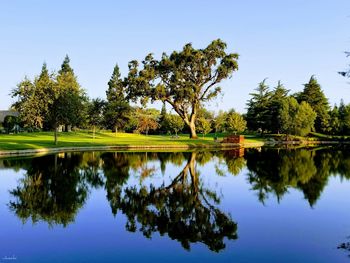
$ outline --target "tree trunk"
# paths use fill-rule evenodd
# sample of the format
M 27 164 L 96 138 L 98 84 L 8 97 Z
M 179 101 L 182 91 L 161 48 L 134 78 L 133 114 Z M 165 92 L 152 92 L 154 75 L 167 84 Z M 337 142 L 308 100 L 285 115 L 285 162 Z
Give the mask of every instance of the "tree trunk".
M 194 122 L 192 122 L 189 124 L 190 132 L 190 138 L 193 139 L 198 139 L 198 136 L 197 136 Z
M 192 152 L 191 155 L 191 156 L 188 162 L 189 166 L 190 176 L 191 176 L 192 186 L 195 194 L 197 195 L 199 191 L 198 190 L 198 175 L 197 175 L 195 166 L 196 162 L 196 152 Z
M 117 138 L 117 126 L 115 126 L 115 135 Z
M 93 125 L 93 139 L 95 139 L 95 131 L 96 127 L 97 126 Z

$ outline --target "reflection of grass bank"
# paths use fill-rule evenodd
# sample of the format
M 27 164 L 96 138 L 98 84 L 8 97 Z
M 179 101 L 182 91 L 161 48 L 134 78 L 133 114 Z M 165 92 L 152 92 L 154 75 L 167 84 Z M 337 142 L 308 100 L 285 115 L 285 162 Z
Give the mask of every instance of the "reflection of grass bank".
M 0 135 L 0 151 L 36 149 L 60 148 L 71 147 L 69 148 L 88 147 L 115 146 L 128 148 L 132 147 L 135 148 L 139 147 L 150 148 L 184 147 L 221 147 L 220 143 L 214 140 L 215 135 L 211 134 L 203 137 L 201 136 L 196 140 L 192 140 L 188 138 L 188 135 L 180 135 L 177 139 L 167 135 L 148 135 L 148 136 L 137 134 L 119 133 L 116 135 L 110 132 L 97 133 L 95 139 L 92 138 L 92 134 L 87 132 L 78 132 L 60 133 L 59 138 L 58 145 L 53 145 L 53 132 L 41 132 L 37 133 L 29 133 L 5 135 Z M 247 136 L 246 143 L 249 144 L 262 143 L 263 139 L 252 136 Z M 222 134 L 218 134 L 218 140 L 222 139 L 225 136 Z
M 109 132 L 103 132 L 97 133 L 95 139 L 92 138 L 92 134 L 88 132 L 78 132 L 60 133 L 58 145 L 53 145 L 53 132 L 39 132 L 37 133 L 28 133 L 5 135 L 0 135 L 0 153 L 5 151 L 34 150 L 44 152 L 52 151 L 56 147 L 58 151 L 69 150 L 88 150 L 94 148 L 102 150 L 107 147 L 114 147 L 114 148 L 135 150 L 142 149 L 172 151 L 176 149 L 201 148 L 219 148 L 227 146 L 235 146 L 233 145 L 224 145 L 219 142 L 227 135 L 225 134 L 209 134 L 196 140 L 190 140 L 187 134 L 181 135 L 177 138 L 166 135 L 149 135 L 147 136 L 138 134 L 120 133 L 116 134 Z M 335 143 L 345 141 L 350 143 L 350 137 L 330 136 L 319 134 L 313 134 L 309 137 L 290 136 L 291 140 L 286 142 L 284 135 L 265 135 L 262 137 L 258 135 L 246 134 L 245 137 L 244 147 L 258 147 L 264 145 L 265 143 L 269 145 L 274 144 L 319 144 L 326 141 Z M 217 137 L 217 142 L 213 139 Z

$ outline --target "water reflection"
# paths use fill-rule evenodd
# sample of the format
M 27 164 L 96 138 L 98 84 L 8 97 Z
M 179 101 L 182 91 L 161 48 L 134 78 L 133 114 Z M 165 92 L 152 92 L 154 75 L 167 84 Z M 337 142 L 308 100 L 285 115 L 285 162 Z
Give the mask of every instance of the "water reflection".
M 246 152 L 245 157 L 247 162 L 248 174 L 248 179 L 253 191 L 257 193 L 258 198 L 263 204 L 268 195 L 273 193 L 279 201 L 287 193 L 289 188 L 294 188 L 302 191 L 306 200 L 308 201 L 311 207 L 315 205 L 328 181 L 329 176 L 338 175 L 342 178 L 350 179 L 350 152 L 345 148 L 328 148 L 311 149 L 293 149 L 279 150 L 263 149 L 260 151 L 252 149 Z
M 350 179 L 350 152 L 345 148 L 328 148 L 313 149 L 257 149 L 208 152 L 148 153 L 101 152 L 69 153 L 24 159 L 18 158 L 0 159 L 0 169 L 9 168 L 18 171 L 23 169 L 25 173 L 18 183 L 17 187 L 9 192 L 12 197 L 8 205 L 10 210 L 25 223 L 30 220 L 34 223 L 45 220 L 50 226 L 59 225 L 66 226 L 74 221 L 77 214 L 87 201 L 90 193 L 93 189 L 104 189 L 113 215 L 120 213 L 126 217 L 126 230 L 141 233 L 148 239 L 155 234 L 166 235 L 182 244 L 184 248 L 189 250 L 192 243 L 203 242 L 211 251 L 219 251 L 225 248 L 225 241 L 237 239 L 237 223 L 220 206 L 220 200 L 225 197 L 220 194 L 220 190 L 207 185 L 200 174 L 202 167 L 207 164 L 212 165 L 216 173 L 212 176 L 229 176 L 243 173 L 260 202 L 264 203 L 268 197 L 276 197 L 279 202 L 292 188 L 302 191 L 310 206 L 314 206 L 324 190 L 330 176 L 337 175 L 344 179 Z M 171 177 L 169 171 L 176 169 L 176 173 Z M 152 178 L 156 175 L 159 179 Z

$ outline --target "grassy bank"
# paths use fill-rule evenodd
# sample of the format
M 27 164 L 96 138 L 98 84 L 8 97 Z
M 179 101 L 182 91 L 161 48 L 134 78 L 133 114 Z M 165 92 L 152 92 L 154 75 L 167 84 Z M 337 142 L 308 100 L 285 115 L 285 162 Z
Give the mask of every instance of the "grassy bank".
M 91 133 L 85 132 L 77 132 L 61 133 L 59 134 L 58 145 L 53 145 L 53 132 L 40 132 L 36 133 L 28 133 L 4 135 L 0 135 L 0 151 L 35 149 L 50 148 L 75 147 L 123 146 L 127 147 L 132 146 L 188 146 L 192 147 L 205 145 L 208 146 L 214 146 L 220 144 L 214 141 L 214 135 L 210 134 L 204 137 L 200 136 L 198 140 L 192 140 L 188 138 L 188 135 L 180 135 L 177 139 L 167 135 L 148 135 L 148 136 L 137 134 L 119 133 L 116 135 L 110 132 L 106 132 L 96 133 L 96 137 L 94 139 Z M 246 143 L 255 143 L 262 142 L 262 139 L 252 136 L 247 136 Z M 219 138 L 225 136 L 220 133 Z

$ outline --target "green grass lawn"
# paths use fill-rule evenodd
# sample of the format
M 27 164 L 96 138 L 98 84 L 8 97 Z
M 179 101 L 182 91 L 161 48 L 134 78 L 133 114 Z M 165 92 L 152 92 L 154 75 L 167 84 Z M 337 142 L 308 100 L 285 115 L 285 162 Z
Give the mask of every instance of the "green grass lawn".
M 77 147 L 100 146 L 153 146 L 160 145 L 158 146 L 175 145 L 187 145 L 191 146 L 200 145 L 214 145 L 219 143 L 214 141 L 214 134 L 209 134 L 202 138 L 201 134 L 197 140 L 190 140 L 188 134 L 179 136 L 179 138 L 174 138 L 168 135 L 149 135 L 147 136 L 138 134 L 120 133 L 116 134 L 109 132 L 102 132 L 96 133 L 96 137 L 93 139 L 92 134 L 88 132 L 67 132 L 59 133 L 58 141 L 58 145 L 54 145 L 54 138 L 52 132 L 37 132 L 37 133 L 5 134 L 0 135 L 0 150 L 12 150 L 35 149 L 44 148 L 67 147 Z M 261 139 L 250 136 L 248 136 L 246 142 L 253 143 L 261 141 Z M 223 134 L 219 134 L 219 138 L 224 136 Z

